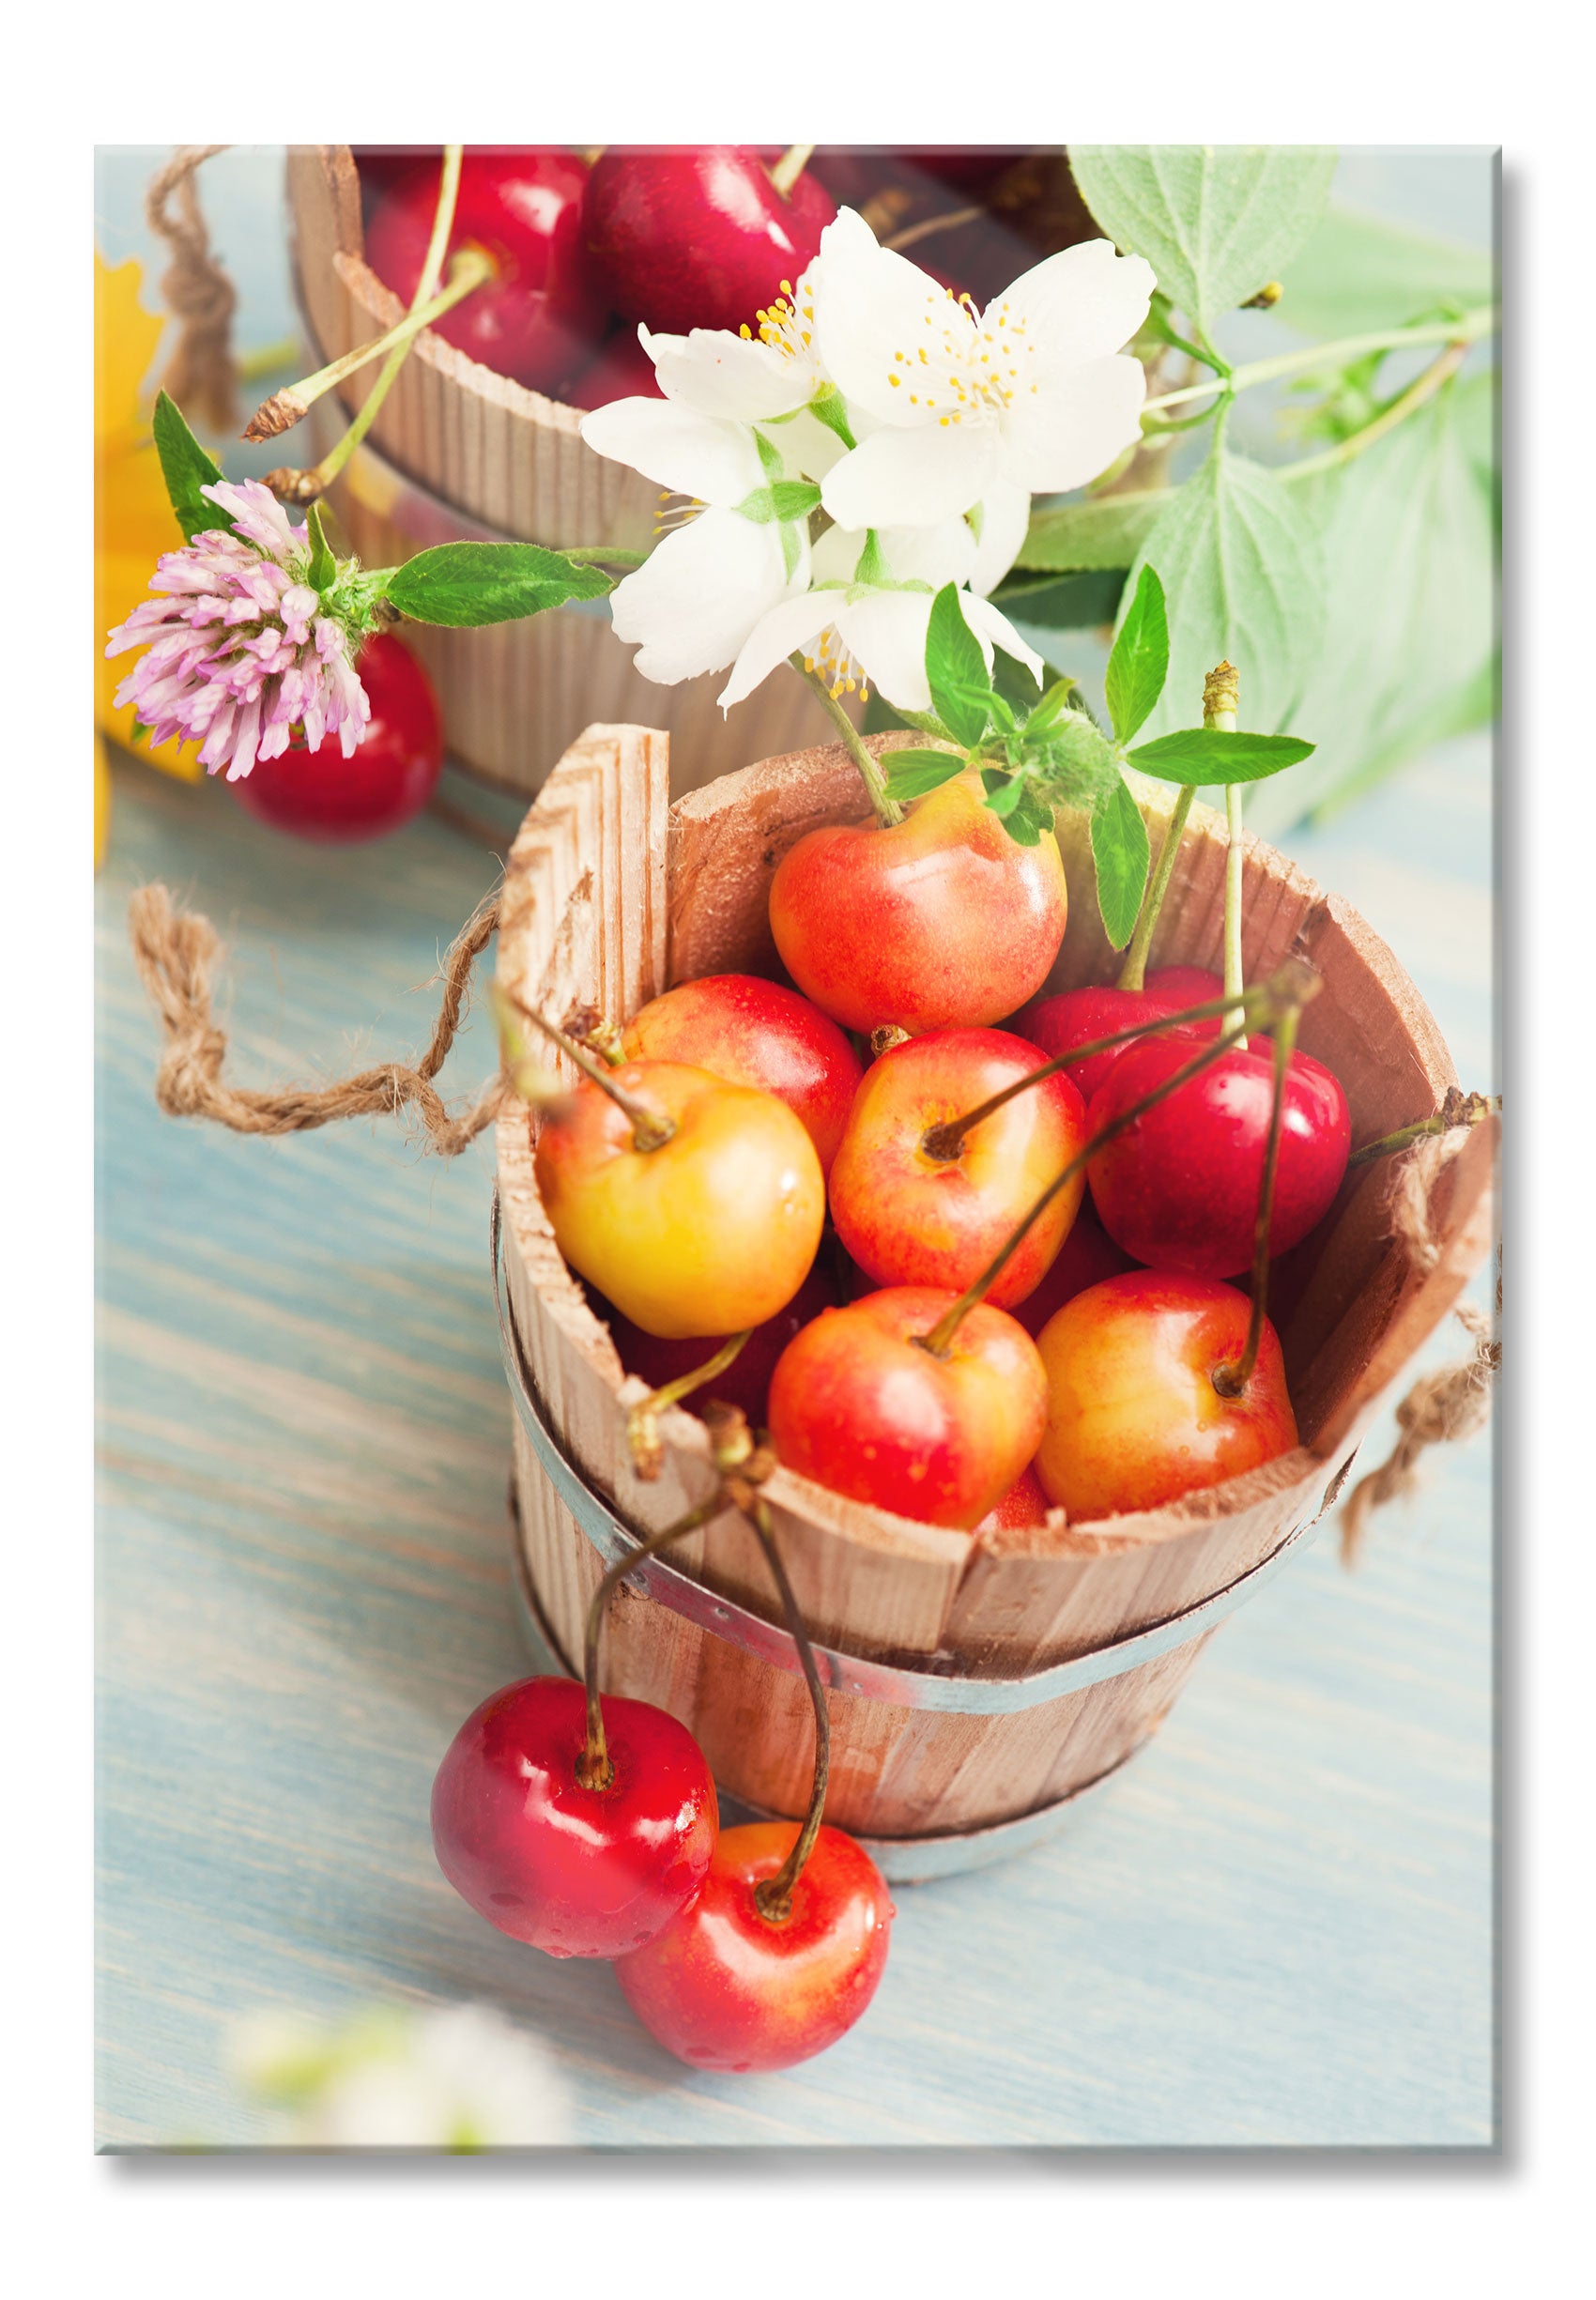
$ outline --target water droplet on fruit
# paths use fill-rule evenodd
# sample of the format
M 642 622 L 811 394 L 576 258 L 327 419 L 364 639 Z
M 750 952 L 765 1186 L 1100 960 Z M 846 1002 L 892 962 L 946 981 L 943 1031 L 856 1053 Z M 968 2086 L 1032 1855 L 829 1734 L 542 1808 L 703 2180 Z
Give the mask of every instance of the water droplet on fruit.
M 652 1937 L 647 1930 L 634 1935 L 634 1947 L 646 1945 Z

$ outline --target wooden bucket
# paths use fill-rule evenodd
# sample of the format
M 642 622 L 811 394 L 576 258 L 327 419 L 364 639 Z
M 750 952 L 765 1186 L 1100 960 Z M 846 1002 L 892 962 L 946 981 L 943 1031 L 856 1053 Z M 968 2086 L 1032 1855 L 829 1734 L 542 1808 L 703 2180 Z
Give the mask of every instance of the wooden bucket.
M 422 548 L 452 540 L 520 540 L 550 545 L 650 547 L 658 511 L 659 490 L 637 472 L 595 454 L 579 438 L 581 412 L 495 374 L 427 330 L 417 340 L 373 427 L 330 494 L 352 549 L 368 567 L 399 563 Z M 698 786 L 749 759 L 825 737 L 829 724 L 817 699 L 796 680 L 770 680 L 724 717 L 716 701 L 724 672 L 663 688 L 634 671 L 631 651 L 612 638 L 607 604 L 601 601 L 484 629 L 452 631 L 415 626 L 405 635 L 424 660 L 439 692 L 452 754 L 485 780 L 530 795 L 589 722 L 645 719 L 675 736 L 679 790 Z M 290 146 L 286 172 L 295 288 L 316 366 L 376 338 L 403 315 L 403 306 L 365 263 L 360 184 L 349 146 Z M 317 404 L 309 422 L 317 454 L 327 450 L 359 406 L 376 374 L 369 366 Z
M 1024 1841 L 1126 1760 L 1158 1727 L 1216 1622 L 1269 1572 L 1334 1497 L 1370 1416 L 1483 1259 L 1493 1233 L 1494 1120 L 1474 1128 L 1435 1181 L 1428 1213 L 1436 1255 L 1421 1269 L 1392 1229 L 1393 1159 L 1354 1172 L 1322 1226 L 1322 1256 L 1281 1335 L 1302 1443 L 1288 1456 L 1156 1512 L 978 1536 L 898 1520 L 779 1469 L 765 1489 L 795 1590 L 829 1678 L 834 1750 L 828 1818 L 870 1841 L 894 1875 L 913 1878 Z M 635 726 L 592 726 L 561 759 L 514 842 L 503 892 L 497 972 L 513 995 L 558 1019 L 577 1002 L 622 1020 L 670 984 L 711 972 L 775 970 L 766 903 L 775 865 L 808 828 L 867 816 L 856 773 L 840 745 L 769 759 L 669 805 L 667 739 Z M 495 1255 L 503 1259 L 506 1360 L 516 1403 L 514 1487 L 524 1598 L 559 1655 L 579 1658 L 586 1607 L 607 1559 L 701 1501 L 714 1487 L 706 1430 L 683 1410 L 662 1417 L 665 1470 L 654 1483 L 637 1478 L 625 1445 L 624 1414 L 645 1387 L 623 1374 L 608 1336 L 557 1251 L 533 1178 L 534 1121 L 516 1104 L 499 1120 Z M 722 1788 L 752 1808 L 796 1817 L 806 1803 L 813 1740 L 806 1694 L 757 1543 L 730 1511 L 647 1563 L 618 1594 L 606 1645 L 606 1687 L 667 1708 L 698 1734 Z M 1254 980 L 1293 952 L 1318 970 L 1326 987 L 1302 1018 L 1301 1043 L 1343 1080 L 1358 1144 L 1435 1111 L 1456 1078 L 1434 1021 L 1398 963 L 1353 910 L 1259 840 L 1247 839 L 1245 971 Z M 1155 939 L 1157 963 L 1220 964 L 1225 837 L 1222 818 L 1194 807 Z M 1113 965 L 1094 903 L 1085 820 L 1060 818 L 1060 842 L 1073 898 L 1051 989 L 1104 978 Z M 1144 807 L 1156 847 L 1174 793 L 1161 790 Z

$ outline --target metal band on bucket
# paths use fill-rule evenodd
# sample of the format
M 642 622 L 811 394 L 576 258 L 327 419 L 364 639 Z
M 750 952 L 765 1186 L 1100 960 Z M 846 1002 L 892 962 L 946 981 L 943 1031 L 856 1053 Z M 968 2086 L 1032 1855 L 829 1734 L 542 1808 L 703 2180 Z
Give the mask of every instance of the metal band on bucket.
M 1313 1527 L 1345 1476 L 1344 1465 L 1327 1491 L 1319 1513 L 1287 1534 L 1270 1555 L 1225 1588 L 1162 1622 L 1051 1667 L 1017 1678 L 960 1676 L 939 1666 L 933 1656 L 916 1669 L 870 1660 L 813 1643 L 821 1679 L 841 1694 L 911 1710 L 974 1715 L 1012 1714 L 1078 1693 L 1141 1666 L 1208 1633 L 1269 1580 Z M 637 1536 L 592 1489 L 554 1432 L 538 1397 L 511 1318 L 502 1274 L 502 1215 L 496 1186 L 491 1211 L 491 1251 L 502 1354 L 513 1402 L 531 1449 L 561 1499 L 607 1568 L 640 1547 Z M 642 1559 L 630 1578 L 631 1586 L 695 1626 L 790 1674 L 803 1674 L 797 1648 L 786 1630 L 710 1589 L 657 1556 Z

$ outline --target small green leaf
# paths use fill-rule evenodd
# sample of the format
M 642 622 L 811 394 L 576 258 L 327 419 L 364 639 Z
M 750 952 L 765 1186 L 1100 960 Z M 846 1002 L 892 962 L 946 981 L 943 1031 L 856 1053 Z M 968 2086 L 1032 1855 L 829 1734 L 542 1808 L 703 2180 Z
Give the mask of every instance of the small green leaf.
M 1001 819 L 1010 816 L 1025 797 L 1027 786 L 1023 776 L 1011 776 L 1000 770 L 982 769 L 982 778 L 987 793 L 985 805 Z
M 1163 292 L 1210 339 L 1217 320 L 1283 273 L 1324 213 L 1336 161 L 1334 149 L 1309 146 L 1069 146 L 1070 168 L 1091 214 L 1119 247 L 1149 260 Z
M 1106 698 L 1113 729 L 1119 743 L 1128 744 L 1158 703 L 1168 671 L 1170 647 L 1163 587 L 1154 567 L 1143 563 L 1132 600 L 1114 641 L 1106 672 Z
M 793 521 L 807 515 L 821 501 L 821 490 L 818 485 L 803 481 L 778 480 L 770 486 L 753 491 L 734 507 L 737 514 L 756 524 Z
M 1021 805 L 1005 818 L 1005 826 L 1009 836 L 1018 843 L 1029 848 L 1036 846 L 1044 830 L 1051 830 L 1051 817 L 1045 821 L 1038 820 L 1027 806 Z
M 848 420 L 845 401 L 834 386 L 821 386 L 808 403 L 808 412 L 836 435 L 846 448 L 852 450 L 857 444 Z
M 1141 812 L 1123 778 L 1116 774 L 1091 812 L 1090 830 L 1099 911 L 1112 946 L 1117 950 L 1126 947 L 1134 931 L 1147 881 L 1150 852 L 1148 836 Z
M 1171 498 L 1173 490 L 1161 487 L 1035 510 L 1015 562 L 1021 569 L 1055 572 L 1128 568 Z
M 1128 753 L 1128 761 L 1139 770 L 1160 779 L 1195 787 L 1240 784 L 1261 780 L 1312 755 L 1314 744 L 1292 737 L 1199 728 L 1168 733 Z
M 963 771 L 968 762 L 962 753 L 908 747 L 882 754 L 888 793 L 895 799 L 913 798 L 941 786 Z
M 938 593 L 932 605 L 928 628 L 926 660 L 928 681 L 936 715 L 954 739 L 967 748 L 974 745 L 985 732 L 990 716 L 991 680 L 979 644 L 964 620 L 956 586 L 949 582 Z
M 152 423 L 153 436 L 171 504 L 187 541 L 198 532 L 226 525 L 224 514 L 200 493 L 201 486 L 219 483 L 224 478 L 221 468 L 193 436 L 176 403 L 162 391 L 156 399 Z
M 338 561 L 327 540 L 320 504 L 313 501 L 307 511 L 306 529 L 311 550 L 310 564 L 307 573 L 307 582 L 321 595 L 337 577 Z
M 558 552 L 529 544 L 457 543 L 426 549 L 393 571 L 384 592 L 389 602 L 417 621 L 453 627 L 487 625 L 529 616 L 569 601 L 601 597 L 612 590 L 613 578 L 596 568 L 577 564 Z

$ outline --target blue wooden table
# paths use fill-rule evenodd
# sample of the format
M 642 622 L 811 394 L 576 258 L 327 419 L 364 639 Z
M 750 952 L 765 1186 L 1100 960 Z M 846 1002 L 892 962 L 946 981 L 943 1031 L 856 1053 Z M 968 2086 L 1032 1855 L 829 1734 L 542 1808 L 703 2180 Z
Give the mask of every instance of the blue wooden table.
M 1054 1842 L 1009 1865 L 900 1894 L 889 1969 L 866 2021 L 831 2053 L 786 2074 L 744 2079 L 687 2073 L 635 2026 L 606 1968 L 553 1962 L 494 1934 L 443 1883 L 426 1828 L 431 1772 L 463 1715 L 529 1662 L 511 1619 L 505 1495 L 511 1413 L 499 1364 L 487 1253 L 488 1144 L 446 1167 L 385 1123 L 263 1142 L 161 1118 L 150 1096 L 157 1030 L 132 970 L 123 918 L 130 888 L 157 877 L 209 913 L 232 947 L 223 1002 L 235 1075 L 253 1084 L 337 1073 L 425 1042 L 437 955 L 497 873 L 490 849 L 433 817 L 363 853 L 321 853 L 262 831 L 214 784 L 192 790 L 120 761 L 111 851 L 99 885 L 98 1147 L 100 2134 L 103 2145 L 247 2144 L 273 2129 L 224 2072 L 229 2024 L 271 2008 L 342 2016 L 372 2001 L 490 2001 L 548 2039 L 574 2086 L 578 2139 L 591 2144 L 1488 2145 L 1494 2134 L 1493 1526 L 1489 1441 L 1432 1457 L 1421 1498 L 1378 1521 L 1358 1572 L 1342 1570 L 1334 1526 L 1220 1633 L 1154 1744 Z M 1290 842 L 1309 870 L 1349 896 L 1397 949 L 1441 1021 L 1466 1085 L 1493 1086 L 1490 753 L 1481 737 L 1414 764 L 1329 830 Z M 490 1032 L 473 1020 L 443 1081 L 462 1096 L 493 1066 Z M 1459 1354 L 1455 1328 L 1424 1361 Z

